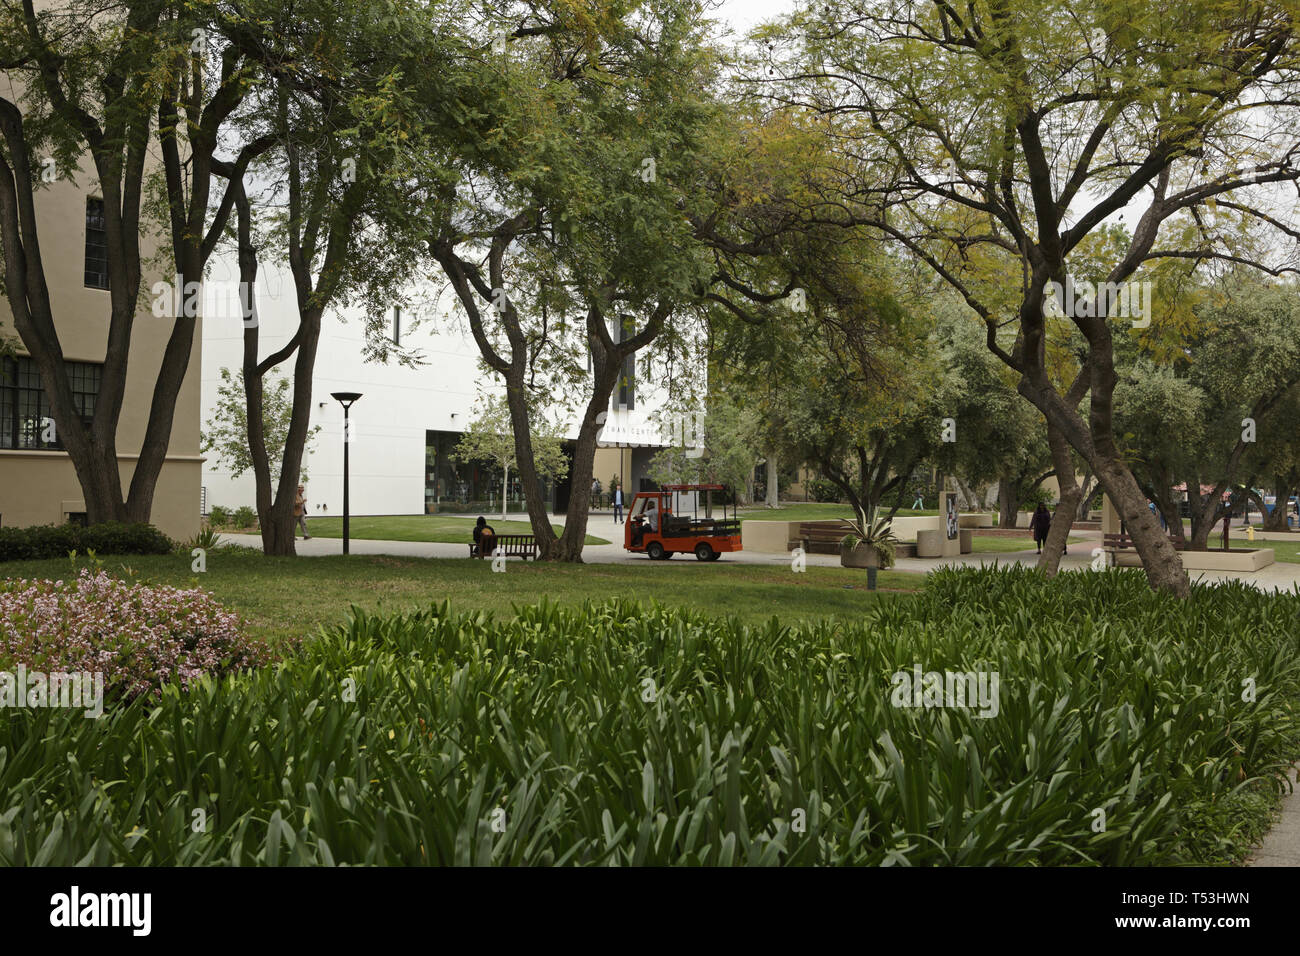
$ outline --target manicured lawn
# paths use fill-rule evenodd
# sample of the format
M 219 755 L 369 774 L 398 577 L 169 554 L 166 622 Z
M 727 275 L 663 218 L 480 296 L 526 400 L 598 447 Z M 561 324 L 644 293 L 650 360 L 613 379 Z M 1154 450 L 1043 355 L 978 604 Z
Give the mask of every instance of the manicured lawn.
M 350 534 L 353 539 L 372 540 L 451 543 L 468 542 L 471 538 L 476 516 L 468 517 L 437 515 L 413 515 L 409 516 L 359 516 L 350 518 Z M 308 527 L 312 535 L 324 538 L 342 538 L 342 517 L 308 517 Z M 502 520 L 498 517 L 485 515 L 490 525 L 500 534 L 532 534 L 532 528 L 527 520 Z M 605 544 L 610 542 L 587 534 L 585 544 Z M 563 530 L 563 523 L 552 525 L 558 533 Z
M 972 547 L 973 553 L 1009 553 L 1029 551 L 1037 551 L 1032 538 L 1015 538 L 996 536 L 988 536 L 972 535 Z M 1085 539 L 1073 536 L 1067 539 L 1067 547 L 1084 541 Z
M 1234 528 L 1229 537 L 1231 547 L 1235 549 L 1246 548 L 1268 548 L 1274 551 L 1276 561 L 1286 563 L 1300 563 L 1300 540 L 1282 540 L 1257 538 L 1253 543 L 1248 540 L 1245 533 Z M 1220 532 L 1209 536 L 1208 543 L 1210 548 L 1222 547 L 1222 536 Z
M 743 509 L 739 512 L 741 520 L 804 521 L 829 520 L 840 518 L 852 519 L 853 515 L 853 508 L 846 504 L 809 502 L 811 503 L 788 503 L 777 509 L 755 508 Z M 933 509 L 919 510 L 901 509 L 896 516 L 901 517 L 928 515 L 937 515 L 938 511 Z
M 369 611 L 411 610 L 447 599 L 457 611 L 490 610 L 504 617 L 513 616 L 512 605 L 532 604 L 545 598 L 568 605 L 620 596 L 700 610 L 754 624 L 776 616 L 784 623 L 830 617 L 855 618 L 879 598 L 918 589 L 925 578 L 919 574 L 890 571 L 879 574 L 880 593 L 867 592 L 865 574 L 859 570 L 811 566 L 797 575 L 787 568 L 677 560 L 626 565 L 558 565 L 510 560 L 505 573 L 493 573 L 489 562 L 364 555 L 272 559 L 248 548 L 209 551 L 206 574 L 192 574 L 188 555 L 102 558 L 104 569 L 119 577 L 134 571 L 140 580 L 179 586 L 201 586 L 248 621 L 252 634 L 271 640 L 314 632 L 320 625 L 341 622 L 352 603 Z M 72 565 L 65 559 L 0 564 L 2 577 L 70 578 Z

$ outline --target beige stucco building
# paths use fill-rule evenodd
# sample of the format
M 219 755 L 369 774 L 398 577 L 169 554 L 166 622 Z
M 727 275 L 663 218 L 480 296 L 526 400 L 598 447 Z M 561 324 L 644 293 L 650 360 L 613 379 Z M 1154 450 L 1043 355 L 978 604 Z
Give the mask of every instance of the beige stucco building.
M 66 360 L 78 364 L 71 369 L 75 389 L 85 403 L 93 402 L 105 356 L 110 310 L 103 256 L 104 238 L 97 221 L 98 182 L 93 171 L 82 170 L 75 176 L 60 176 L 38 193 L 37 206 L 39 236 L 57 331 Z M 82 491 L 69 455 L 48 439 L 49 408 L 35 368 L 19 345 L 19 357 L 2 360 L 0 372 L 0 525 L 10 527 L 80 520 L 86 510 Z M 199 529 L 202 458 L 199 451 L 201 329 L 196 331 L 188 372 L 178 398 L 168 452 L 153 502 L 152 523 L 173 538 L 185 540 Z M 162 277 L 145 274 L 131 340 L 127 383 L 116 436 L 122 487 L 125 496 L 144 436 L 156 378 L 173 320 L 153 316 L 151 286 Z M 0 335 L 18 340 L 6 299 L 0 295 Z M 7 78 L 0 76 L 5 97 L 14 95 Z M 148 258 L 154 250 L 145 242 L 143 253 Z

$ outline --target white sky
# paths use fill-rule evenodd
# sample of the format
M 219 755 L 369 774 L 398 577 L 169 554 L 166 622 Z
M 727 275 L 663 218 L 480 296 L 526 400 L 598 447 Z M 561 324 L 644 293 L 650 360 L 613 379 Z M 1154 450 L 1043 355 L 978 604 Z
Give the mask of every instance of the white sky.
M 739 34 L 763 21 L 793 10 L 794 4 L 793 0 L 722 0 L 720 7 L 716 14 L 717 18 L 728 21 Z

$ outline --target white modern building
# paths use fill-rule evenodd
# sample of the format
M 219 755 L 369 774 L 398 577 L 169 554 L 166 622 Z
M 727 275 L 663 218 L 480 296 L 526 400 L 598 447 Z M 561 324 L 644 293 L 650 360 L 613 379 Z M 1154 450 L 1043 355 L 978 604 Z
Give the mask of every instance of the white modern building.
M 364 318 L 360 309 L 333 310 L 324 317 L 312 389 L 312 424 L 321 426 L 305 457 L 308 510 L 312 516 L 342 514 L 343 410 L 330 396 L 335 391 L 360 392 L 363 397 L 350 409 L 350 510 L 353 515 L 385 515 L 451 512 L 500 513 L 501 474 L 488 463 L 458 462 L 451 453 L 473 416 L 480 393 L 504 390 L 481 365 L 477 348 L 463 319 L 454 312 L 449 292 L 416 323 L 395 308 L 389 316 L 389 332 L 400 346 L 423 355 L 424 363 L 416 367 L 366 360 Z M 663 444 L 652 414 L 664 404 L 663 391 L 637 382 L 634 375 L 628 386 L 616 388 L 596 456 L 594 477 L 605 487 L 618 474 L 628 492 L 650 486 L 645 476 L 649 460 Z M 223 367 L 236 373 L 242 364 L 243 328 L 237 298 L 218 291 L 238 288 L 238 270 L 233 254 L 214 254 L 205 284 L 201 388 L 203 429 L 214 419 Z M 271 262 L 261 263 L 256 293 L 262 358 L 289 342 L 298 321 L 292 279 L 288 269 Z M 209 456 L 202 469 L 205 513 L 217 504 L 231 509 L 256 503 L 252 471 L 233 477 L 229 464 Z M 548 488 L 553 511 L 566 511 L 569 491 L 567 479 Z M 517 481 L 512 476 L 510 510 L 524 510 Z M 293 365 L 291 358 L 278 371 L 291 377 Z M 577 422 L 569 422 L 568 439 L 577 438 Z

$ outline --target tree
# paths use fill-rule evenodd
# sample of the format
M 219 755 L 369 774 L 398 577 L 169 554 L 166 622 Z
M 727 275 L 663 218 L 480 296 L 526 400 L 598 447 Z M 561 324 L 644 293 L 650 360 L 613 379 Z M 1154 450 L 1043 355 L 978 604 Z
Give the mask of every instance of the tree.
M 177 399 L 190 363 L 199 283 L 232 209 L 229 201 L 209 210 L 212 179 L 230 119 L 247 94 L 247 61 L 234 50 L 210 57 L 211 5 L 202 2 L 181 6 L 154 0 L 116 0 L 92 4 L 74 0 L 40 8 L 28 0 L 0 5 L 0 66 L 16 83 L 17 97 L 0 96 L 0 239 L 4 260 L 3 287 L 16 330 L 40 373 L 61 440 L 82 485 L 89 521 L 149 521 L 155 488 L 167 453 Z M 46 277 L 36 209 L 37 194 L 46 182 L 73 175 L 87 158 L 104 205 L 109 301 L 105 357 L 94 414 L 84 421 L 73 396 Z M 153 311 L 172 322 L 154 385 L 145 433 L 126 496 L 122 492 L 116 439 L 144 266 L 141 241 L 148 238 L 151 213 L 160 210 L 168 241 L 164 256 L 171 277 Z M 164 189 L 156 200 L 151 196 L 148 160 L 153 144 L 160 161 Z M 242 170 L 265 144 L 243 143 L 226 162 Z
M 933 403 L 949 421 L 945 439 L 936 445 L 932 461 L 943 473 L 960 478 L 963 484 L 976 487 L 998 482 L 999 525 L 1015 528 L 1020 504 L 1055 472 L 1045 437 L 1042 416 L 1018 396 L 1005 370 L 984 346 L 985 330 L 945 297 L 937 303 L 933 338 L 941 373 Z
M 513 431 L 513 422 L 507 402 L 500 396 L 481 397 L 474 417 L 454 449 L 454 457 L 463 462 L 486 460 L 495 463 L 502 473 L 502 520 L 506 519 L 510 471 L 518 470 L 517 443 Z M 563 426 L 549 421 L 535 410 L 529 419 L 536 424 L 529 443 L 534 455 L 534 469 L 540 480 L 562 480 L 568 472 L 568 461 L 563 448 Z
M 1289 3 L 1201 0 L 1137 10 L 1098 0 L 998 0 L 982 5 L 832 1 L 795 14 L 782 28 L 768 31 L 771 99 L 784 107 L 810 110 L 843 147 L 844 187 L 820 204 L 817 217 L 852 229 L 866 228 L 900 243 L 954 290 L 987 325 L 989 350 L 1018 375 L 1017 390 L 1046 417 L 1050 439 L 1062 438 L 1080 454 L 1115 503 L 1134 541 L 1152 587 L 1185 596 L 1190 588 L 1176 551 L 1156 523 L 1119 447 L 1114 428 L 1114 338 L 1124 306 L 1111 293 L 1141 294 L 1129 284 L 1145 265 L 1243 263 L 1275 273 L 1286 270 L 1285 250 L 1257 240 L 1261 229 L 1290 240 L 1298 234 L 1270 210 L 1268 185 L 1296 180 L 1297 28 Z M 1084 337 L 1080 374 L 1062 390 L 1048 375 L 1046 297 L 1081 276 L 1075 260 L 1112 220 L 1141 203 L 1137 222 L 1107 262 L 1100 295 L 1086 290 L 1066 317 Z M 1022 272 L 1014 306 L 1007 310 L 965 263 L 975 250 L 1008 259 Z M 1009 321 L 1018 331 L 1009 351 L 996 334 Z M 1087 420 L 1076 410 L 1085 393 L 1090 395 Z
M 221 383 L 218 388 L 216 405 L 202 436 L 202 452 L 214 454 L 216 461 L 225 463 L 235 478 L 254 468 L 249 446 L 246 393 L 242 367 L 233 373 L 227 367 L 220 370 Z M 291 382 L 284 376 L 272 372 L 264 383 L 261 407 L 263 422 L 260 429 L 270 465 L 272 482 L 278 482 L 280 465 L 292 418 Z M 307 438 L 308 447 L 321 428 L 319 424 L 310 429 Z M 299 481 L 306 480 L 307 473 L 304 465 L 299 474 Z
M 677 414 L 667 419 L 674 424 L 683 421 L 692 422 L 671 438 L 681 440 L 681 445 L 671 445 L 658 452 L 651 461 L 648 470 L 649 477 L 658 484 L 685 483 L 719 483 L 730 487 L 738 499 L 752 499 L 752 484 L 755 467 L 761 458 L 760 423 L 757 412 L 736 403 L 732 390 L 721 387 L 709 396 L 705 412 L 696 424 L 694 415 Z
M 258 166 L 265 234 L 260 238 L 242 167 L 219 163 L 216 170 L 228 179 L 226 194 L 237 210 L 237 243 L 241 289 L 255 290 L 262 241 L 285 256 L 292 275 L 299 322 L 287 344 L 263 358 L 254 295 L 245 297 L 243 375 L 249 447 L 264 549 L 269 555 L 295 553 L 294 506 L 312 410 L 312 381 L 323 316 L 336 305 L 358 302 L 365 306 L 370 334 L 416 272 L 418 256 L 400 228 L 386 228 L 404 220 L 412 203 L 399 179 L 415 160 L 410 145 L 444 98 L 435 95 L 431 105 L 417 100 L 414 75 L 430 70 L 449 85 L 465 76 L 458 68 L 459 44 L 443 32 L 442 17 L 456 14 L 453 2 L 429 7 L 324 3 L 290 8 L 269 1 L 234 13 L 220 24 L 227 47 L 260 64 L 270 79 L 249 96 L 249 108 L 240 116 L 243 135 L 251 141 L 270 144 Z M 289 360 L 294 362 L 292 407 L 284 442 L 273 447 L 262 430 L 265 374 Z M 455 126 L 439 113 L 439 130 Z M 277 467 L 271 465 L 271 450 L 279 451 Z
M 601 3 L 593 16 L 578 16 L 565 4 L 506 3 L 495 19 L 472 21 L 466 30 L 479 41 L 483 65 L 481 114 L 467 120 L 478 138 L 474 159 L 457 167 L 457 176 L 424 183 L 434 211 L 418 216 L 431 258 L 449 281 L 485 364 L 504 382 L 517 449 L 517 462 L 541 559 L 579 561 L 585 537 L 595 442 L 614 389 L 631 363 L 651 349 L 673 350 L 675 325 L 707 286 L 710 274 L 687 217 L 724 118 L 707 94 L 714 72 L 695 0 L 667 0 L 661 3 Z M 553 533 L 536 469 L 529 409 L 550 404 L 561 392 L 573 398 L 579 413 L 568 514 L 562 536 Z

